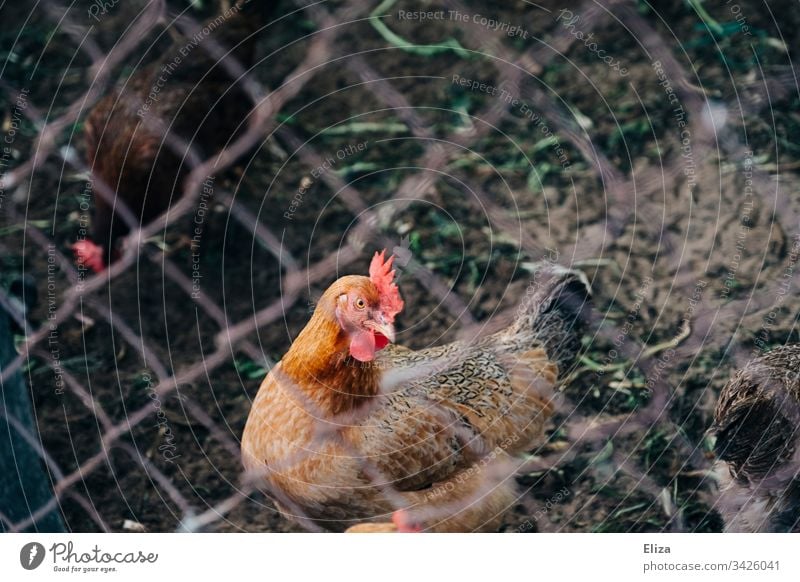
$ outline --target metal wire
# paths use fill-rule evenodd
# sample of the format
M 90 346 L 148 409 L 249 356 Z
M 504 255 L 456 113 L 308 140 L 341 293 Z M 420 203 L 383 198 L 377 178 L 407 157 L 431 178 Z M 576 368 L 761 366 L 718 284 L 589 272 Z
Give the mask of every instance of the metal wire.
M 438 138 L 393 81 L 372 68 L 363 54 L 345 54 L 337 47 L 349 24 L 363 21 L 367 16 L 358 2 L 347 3 L 332 13 L 323 2 L 300 7 L 317 28 L 309 35 L 307 52 L 278 88 L 268 91 L 253 81 L 246 89 L 253 105 L 247 128 L 218 154 L 202 160 L 189 144 L 167 144 L 179 151 L 194 151 L 180 200 L 158 219 L 140 227 L 129 211 L 126 219 L 133 228 L 124 255 L 106 272 L 83 279 L 70 260 L 57 250 L 55 240 L 26 220 L 24 212 L 8 199 L 5 210 L 10 219 L 25 225 L 27 240 L 52 257 L 69 285 L 48 325 L 28 335 L 16 358 L 1 371 L 3 383 L 34 357 L 55 369 L 58 365 L 44 348 L 50 329 L 86 312 L 110 325 L 156 377 L 151 394 L 162 399 L 188 384 L 205 380 L 241 353 L 270 369 L 272 361 L 252 339 L 253 332 L 280 321 L 303 295 L 303 288 L 326 283 L 366 256 L 365 241 L 393 244 L 386 232 L 393 218 L 414 200 L 423 200 L 436 180 L 457 178 L 475 196 L 495 231 L 503 234 L 528 256 L 540 256 L 548 246 L 544 237 L 524 229 L 519 221 L 468 175 L 454 171 L 442 177 L 449 164 L 501 125 L 509 115 L 509 105 L 497 99 L 471 118 L 473 129 Z M 276 136 L 290 149 L 289 156 L 309 167 L 319 167 L 325 158 L 288 126 L 278 122 L 278 114 L 328 67 L 342 65 L 355 77 L 358 87 L 405 123 L 425 149 L 417 160 L 407 165 L 424 169 L 406 176 L 382 212 L 372 210 L 356 187 L 331 171 L 321 178 L 357 220 L 341 247 L 315 264 L 306 265 L 287 251 L 280 238 L 229 193 L 218 188 L 215 201 L 225 206 L 231 217 L 267 248 L 281 266 L 281 297 L 240 321 L 230 321 L 226 311 L 206 293 L 193 293 L 192 283 L 167 256 L 144 241 L 195 211 L 204 179 L 222 172 L 249 150 Z M 715 322 L 758 312 L 770 306 L 767 299 L 748 298 L 724 303 L 706 296 L 689 319 L 689 331 L 669 362 L 661 361 L 627 334 L 621 349 L 652 382 L 652 397 L 647 405 L 629 414 L 585 416 L 577 412 L 580 402 L 566 402 L 562 415 L 569 448 L 530 460 L 515 470 L 544 471 L 564 466 L 584 450 L 610 442 L 619 443 L 611 462 L 634 482 L 633 487 L 666 508 L 671 530 L 686 529 L 676 507 L 664 504 L 663 490 L 631 458 L 637 444 L 627 438 L 657 426 L 665 427 L 685 456 L 684 469 L 708 470 L 711 464 L 682 434 L 668 412 L 677 394 L 666 379 L 677 367 L 690 363 L 700 349 L 724 348 L 726 337 L 709 333 Z M 610 202 L 603 233 L 577 241 L 574 248 L 559 249 L 561 256 L 577 259 L 600 256 L 607 242 L 619 238 L 637 217 L 654 212 L 652 198 L 680 183 L 684 172 L 680 156 L 662 157 L 661 168 L 625 177 L 599 150 L 592 135 L 577 124 L 566 104 L 535 80 L 551 60 L 567 52 L 576 40 L 564 27 L 555 31 L 550 42 L 519 53 L 485 26 L 466 23 L 468 48 L 483 54 L 501 77 L 498 86 L 511 88 L 535 105 L 555 133 L 571 145 L 602 184 Z M 110 516 L 77 491 L 93 473 L 112 463 L 112 451 L 121 451 L 139 466 L 166 505 L 168 500 L 183 532 L 219 526 L 240 503 L 254 503 L 255 484 L 232 474 L 225 477 L 234 493 L 203 508 L 191 503 L 174 475 L 159 469 L 131 438 L 132 431 L 157 413 L 151 403 L 127 412 L 122 422 L 102 407 L 92 389 L 70 373 L 59 369 L 66 387 L 98 422 L 96 445 L 72 472 L 63 472 L 44 449 L 36 447 L 54 479 L 54 497 L 16 524 L 0 514 L 10 531 L 23 531 L 69 498 L 75 500 L 103 532 L 112 529 Z M 198 354 L 198 361 L 165 361 L 151 339 L 104 304 L 99 296 L 113 282 L 137 267 L 142 255 L 171 280 L 218 329 L 212 352 Z M 51 1 L 44 4 L 91 63 L 91 85 L 61 116 L 49 121 L 33 103 L 24 112 L 39 129 L 32 156 L 1 177 L 4 192 L 23 185 L 39 170 L 58 159 L 82 172 L 87 168 L 59 144 L 62 132 L 80 119 L 108 89 L 114 69 L 141 48 L 141 39 L 162 24 L 167 14 L 164 2 L 149 2 L 109 54 L 103 53 L 81 25 L 68 23 L 68 12 Z M 722 150 L 734 155 L 744 147 L 731 136 L 718 136 L 713 126 L 702 121 L 707 102 L 697 88 L 700 80 L 674 57 L 669 42 L 625 2 L 588 2 L 579 9 L 586 32 L 612 18 L 632 32 L 652 60 L 660 60 L 686 112 L 696 158 L 703 161 Z M 409 272 L 466 334 L 484 325 L 472 314 L 472 298 L 459 297 L 442 277 L 419 263 Z M 217 424 L 191 395 L 180 393 L 185 414 L 204 427 L 233 457 L 239 453 L 238 435 Z M 689 296 L 695 282 L 688 264 L 679 264 L 672 293 Z M 252 75 L 218 46 L 202 47 L 224 61 L 232 79 Z M 797 236 L 800 223 L 788 207 L 775 217 L 787 233 Z M 486 491 L 508 478 L 507 472 L 485 471 Z M 298 507 L 278 498 L 309 529 L 317 528 Z M 683 243 L 673 234 L 662 229 L 663 247 L 679 249 Z M 620 328 L 607 318 L 597 337 L 613 337 Z M 394 494 L 374 468 L 364 467 L 390 498 Z M 36 444 L 40 440 L 12 420 L 12 425 L 26 441 Z M 773 180 L 754 167 L 755 180 L 774 190 Z M 94 188 L 98 195 L 113 199 L 115 194 L 107 185 Z M 458 0 L 447 0 L 448 8 L 469 12 Z M 492 315 L 500 321 L 508 321 L 511 311 Z M 11 96 L 18 89 L 3 81 L 3 87 Z M 795 288 L 800 270 L 790 280 Z M 700 492 L 713 497 L 712 489 Z

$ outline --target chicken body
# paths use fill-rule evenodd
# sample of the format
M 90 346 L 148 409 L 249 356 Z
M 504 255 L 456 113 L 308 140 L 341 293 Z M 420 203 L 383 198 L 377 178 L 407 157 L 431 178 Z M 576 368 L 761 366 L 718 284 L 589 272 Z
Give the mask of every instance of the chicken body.
M 241 441 L 245 468 L 264 477 L 267 491 L 287 515 L 311 520 L 325 529 L 342 530 L 360 521 L 388 522 L 396 509 L 404 509 L 404 516 L 425 531 L 497 531 L 504 514 L 517 500 L 512 458 L 537 446 L 554 407 L 555 386 L 580 349 L 580 328 L 589 289 L 573 271 L 547 277 L 526 296 L 513 326 L 491 336 L 416 351 L 393 345 L 381 351 L 373 362 L 356 362 L 335 346 L 321 363 L 314 359 L 328 333 L 338 334 L 336 323 L 325 316 L 325 303 L 340 293 L 339 281 L 325 294 L 312 319 L 282 361 L 266 377 L 255 400 Z M 311 337 L 319 342 L 305 347 L 303 342 Z
M 716 436 L 715 448 L 719 461 L 716 468 L 721 484 L 720 510 L 725 522 L 725 530 L 731 532 L 800 532 L 800 460 L 798 456 L 798 442 L 800 423 L 800 345 L 786 345 L 751 361 L 735 373 L 720 395 L 715 413 L 715 421 L 712 431 Z
M 275 2 L 241 2 L 199 26 L 196 32 L 176 38 L 170 49 L 155 62 L 142 68 L 96 104 L 85 121 L 85 135 L 87 162 L 94 176 L 117 194 L 111 202 L 95 190 L 91 242 L 103 252 L 93 260 L 85 260 L 95 250 L 87 244 L 76 245 L 76 255 L 95 270 L 100 270 L 115 259 L 117 240 L 129 232 L 129 227 L 122 219 L 119 208 L 123 203 L 142 226 L 154 219 L 182 195 L 182 182 L 189 169 L 188 153 L 191 146 L 204 158 L 223 148 L 244 126 L 251 104 L 241 86 L 203 44 L 215 44 L 247 69 L 253 62 L 256 33 L 266 21 Z

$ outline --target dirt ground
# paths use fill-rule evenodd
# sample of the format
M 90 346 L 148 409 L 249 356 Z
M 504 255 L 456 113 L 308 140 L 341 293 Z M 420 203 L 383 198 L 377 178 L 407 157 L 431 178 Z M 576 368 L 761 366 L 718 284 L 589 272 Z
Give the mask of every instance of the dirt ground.
M 441 277 L 480 322 L 514 307 L 543 248 L 559 249 L 559 262 L 583 269 L 591 279 L 599 329 L 628 325 L 626 334 L 661 356 L 673 339 L 676 355 L 664 379 L 670 390 L 663 422 L 578 447 L 575 456 L 553 467 L 518 476 L 522 498 L 504 527 L 508 531 L 721 531 L 721 520 L 712 506 L 716 487 L 707 474 L 712 458 L 708 429 L 716 396 L 732 370 L 757 349 L 799 340 L 796 325 L 800 301 L 792 292 L 775 308 L 773 300 L 787 268 L 793 268 L 800 164 L 798 91 L 790 57 L 797 58 L 800 15 L 795 7 L 739 1 L 750 35 L 746 35 L 725 2 L 704 3 L 709 17 L 723 28 L 714 34 L 688 3 L 628 3 L 666 42 L 690 81 L 689 93 L 708 100 L 708 109 L 686 110 L 689 121 L 713 124 L 712 141 L 692 140 L 688 156 L 674 109 L 646 44 L 607 12 L 593 25 L 594 39 L 628 71 L 621 76 L 580 40 L 526 73 L 516 92 L 553 130 L 563 155 L 521 108 L 510 106 L 503 120 L 447 166 L 423 195 L 394 216 L 384 234 L 399 243 L 406 236 L 416 261 Z M 253 361 L 237 350 L 233 361 L 159 399 L 152 399 L 153 369 L 86 303 L 83 322 L 74 317 L 59 326 L 60 365 L 87 387 L 115 423 L 152 401 L 155 414 L 121 439 L 158 468 L 199 513 L 215 506 L 240 488 L 240 462 L 210 430 L 187 413 L 186 401 L 197 402 L 218 428 L 238 441 L 267 362 Z M 425 144 L 342 63 L 327 64 L 279 114 L 286 127 L 335 163 L 332 169 L 358 190 L 367 205 L 381 205 L 418 166 Z M 300 184 L 314 170 L 277 134 L 215 179 L 268 228 L 303 266 L 317 263 L 345 243 L 355 217 L 338 195 L 317 179 L 287 219 Z M 501 71 L 487 58 L 450 50 L 427 56 L 392 46 L 368 20 L 349 25 L 335 46 L 340 55 L 358 54 L 405 97 L 435 137 L 468 132 L 495 97 L 452 82 L 453 76 L 497 85 Z M 221 327 L 145 257 L 93 297 L 139 334 L 171 373 L 196 363 L 212 350 Z M 22 4 L 2 7 L 5 22 L 25 23 L 21 37 L 2 32 L 2 92 L 25 85 L 29 101 L 50 118 L 59 114 L 86 89 L 88 60 L 66 33 L 43 12 Z M 228 322 L 239 322 L 278 299 L 282 272 L 274 256 L 218 202 L 211 202 L 202 239 L 202 289 L 223 308 Z M 551 458 L 566 447 L 568 426 L 577 418 L 610 419 L 647 407 L 652 394 L 636 359 L 616 352 L 611 338 L 599 333 L 586 338 L 586 357 L 564 390 L 566 401 L 536 457 Z M 173 531 L 180 527 L 181 511 L 163 488 L 126 449 L 113 448 L 106 463 L 75 485 L 114 532 L 130 519 L 150 531 Z M 67 474 L 100 450 L 98 419 L 71 391 L 58 391 L 45 354 L 37 353 L 25 365 L 44 447 Z M 51 156 L 5 200 L 67 255 L 76 234 L 86 178 Z M 57 303 L 69 287 L 63 272 L 48 267 L 48 257 L 4 208 L 0 234 L 3 285 L 23 274 L 33 275 L 41 301 L 29 317 L 35 327 L 48 323 L 48 282 L 54 282 Z M 416 348 L 456 339 L 460 323 L 411 272 L 403 272 L 399 282 L 407 307 L 398 320 L 399 342 Z M 510 50 L 522 52 L 555 39 L 565 25 L 555 17 L 563 7 L 580 16 L 582 4 L 514 2 L 501 9 L 489 2 L 469 2 L 466 10 L 526 29 L 530 38 L 494 36 Z M 306 54 L 314 25 L 300 12 L 258 43 L 263 60 L 252 72 L 264 87 L 276 87 Z M 334 277 L 309 285 L 281 319 L 248 337 L 273 362 L 278 361 L 307 320 L 313 303 Z M 468 30 L 450 19 L 421 24 L 396 17 L 397 10 L 431 9 L 429 4 L 400 1 L 384 24 L 416 46 L 452 39 L 473 50 L 482 49 Z M 260 495 L 255 494 L 207 528 L 222 531 L 300 531 Z M 681 352 L 682 323 L 696 291 L 710 306 L 742 305 L 709 318 L 708 333 Z M 600 155 L 633 189 L 629 220 L 615 233 L 608 219 L 621 205 L 595 167 Z M 180 241 L 191 229 L 191 219 L 181 219 L 165 233 L 169 257 L 191 279 L 191 253 Z M 121 3 L 95 25 L 93 36 L 101 50 L 109 50 L 132 10 Z M 480 188 L 537 247 L 538 252 L 519 247 L 518 233 L 499 230 L 471 189 Z M 66 497 L 60 509 L 70 531 L 96 531 L 99 527 L 83 507 Z M 12 168 L 34 155 L 35 124 L 23 120 L 12 148 Z M 546 98 L 595 149 L 582 152 L 536 99 Z M 80 121 L 55 139 L 83 154 Z M 175 440 L 172 461 L 159 454 L 167 429 Z M 369 249 L 381 243 L 369 239 L 355 269 L 366 271 Z M 0 112 L 6 134 L 15 109 L 9 100 Z M 116 74 L 123 79 L 136 66 L 131 58 Z M 600 364 L 613 367 L 600 375 L 592 369 Z

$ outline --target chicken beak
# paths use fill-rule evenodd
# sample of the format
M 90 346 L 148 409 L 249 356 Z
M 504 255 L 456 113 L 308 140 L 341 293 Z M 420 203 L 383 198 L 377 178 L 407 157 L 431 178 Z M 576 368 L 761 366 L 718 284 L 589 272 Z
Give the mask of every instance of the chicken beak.
M 382 324 L 377 324 L 375 327 L 375 331 L 385 336 L 390 343 L 394 343 L 396 338 L 395 330 L 393 325 L 388 323 L 384 323 Z
M 391 323 L 387 322 L 383 315 L 378 315 L 373 319 L 371 327 L 374 331 L 383 335 L 391 343 L 395 343 L 396 335 L 394 325 Z

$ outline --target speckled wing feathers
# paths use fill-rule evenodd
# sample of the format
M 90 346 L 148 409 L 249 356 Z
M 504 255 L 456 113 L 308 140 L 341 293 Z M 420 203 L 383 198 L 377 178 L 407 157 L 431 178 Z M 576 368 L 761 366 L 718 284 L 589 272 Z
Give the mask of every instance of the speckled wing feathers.
M 561 366 L 571 366 L 577 352 L 579 319 L 588 291 L 569 273 L 549 279 L 521 305 L 519 321 L 510 328 L 494 335 L 416 351 L 396 346 L 386 347 L 370 365 L 381 371 L 378 394 L 347 415 L 335 418 L 339 428 L 328 441 L 314 442 L 319 420 L 297 403 L 271 372 L 258 394 L 242 440 L 245 465 L 251 469 L 276 468 L 267 482 L 326 529 L 342 530 L 362 520 L 383 521 L 400 506 L 418 518 L 430 531 L 495 531 L 504 513 L 516 500 L 513 456 L 536 448 L 543 436 L 545 424 L 552 413 Z M 314 389 L 360 392 L 352 386 L 320 387 Z

